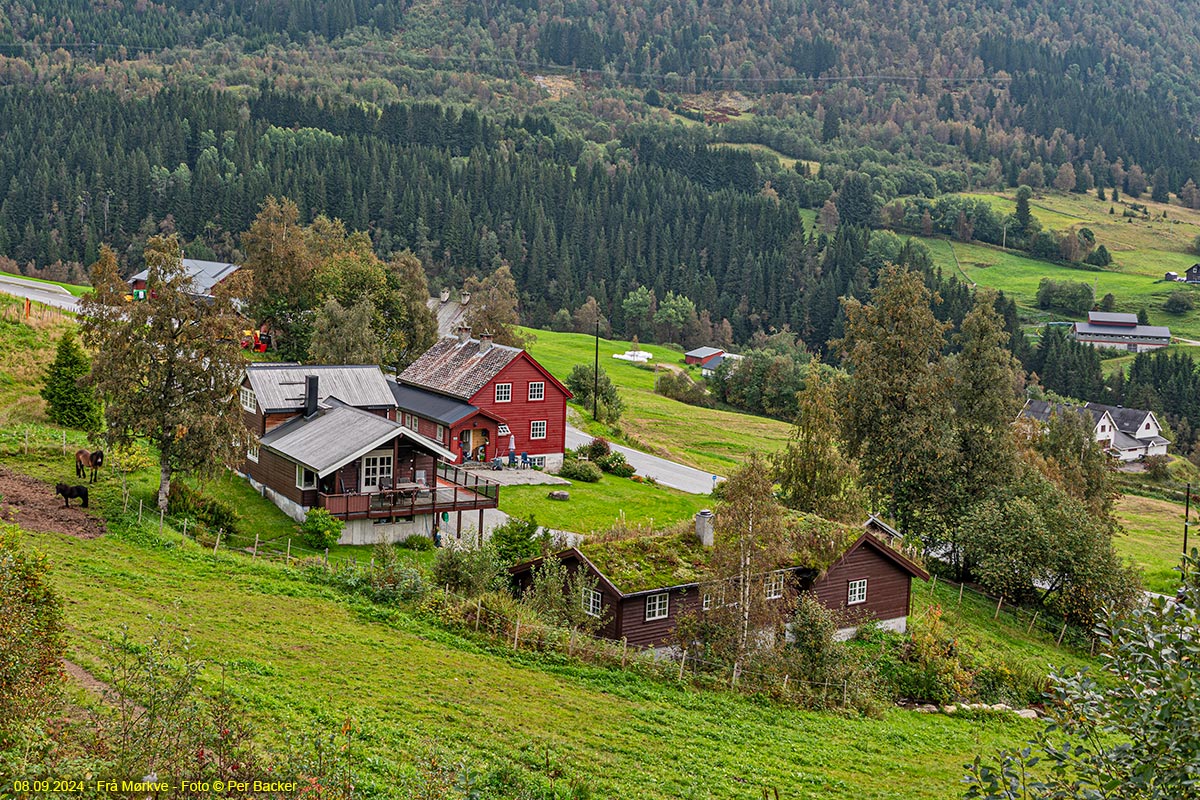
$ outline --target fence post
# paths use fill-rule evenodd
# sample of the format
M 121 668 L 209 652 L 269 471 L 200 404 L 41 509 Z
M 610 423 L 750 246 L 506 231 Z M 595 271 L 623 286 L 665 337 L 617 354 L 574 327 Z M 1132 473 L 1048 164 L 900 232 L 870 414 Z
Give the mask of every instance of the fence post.
M 213 553 L 214 557 L 216 557 L 219 546 L 221 537 L 223 533 L 223 528 L 218 530 L 216 539 L 214 544 Z
M 257 558 L 257 553 L 259 542 L 259 534 L 257 531 L 256 534 L 253 550 L 252 558 Z
M 731 673 L 731 687 L 736 687 L 736 685 L 738 674 L 738 663 L 734 662 Z
M 686 664 L 687 654 L 687 650 L 686 647 L 683 651 L 682 656 L 680 660 L 680 665 L 677 680 L 682 681 L 684 669 Z
M 998 616 L 1000 612 L 1003 601 L 1003 597 L 1001 596 L 997 604 L 996 610 L 993 618 L 994 620 L 998 619 Z
M 24 452 L 27 456 L 29 452 L 29 429 L 30 428 L 26 427 L 24 435 Z
M 138 523 L 139 527 L 141 525 L 142 521 L 143 504 L 143 500 L 139 499 Z
M 785 695 L 787 691 L 790 678 L 790 674 L 786 674 L 783 683 L 782 690 Z
M 958 605 L 961 606 L 961 605 L 965 583 L 960 583 L 960 589 L 958 597 Z
M 626 666 L 626 657 L 628 644 L 627 641 L 627 637 L 622 637 L 622 647 L 621 666 L 624 670 Z
M 475 631 L 478 632 L 480 623 L 482 607 L 482 595 L 477 600 L 477 611 L 475 621 Z
M 938 577 L 935 573 L 931 586 L 931 594 L 936 591 L 936 586 Z
M 326 547 L 324 553 L 324 565 L 328 570 L 329 560 L 329 549 L 330 548 Z
M 1028 636 L 1032 629 L 1040 613 L 1040 609 L 1036 611 L 1035 610 L 1035 614 L 1028 627 L 1027 628 L 1026 635 Z
M 519 642 L 520 620 L 518 619 L 515 626 L 513 646 L 515 651 L 517 648 L 518 650 Z
M 291 538 L 289 537 L 287 542 L 286 561 L 286 566 L 290 567 L 290 558 Z
M 1064 619 L 1064 623 L 1061 631 L 1056 643 L 1059 647 L 1060 646 L 1066 631 L 1068 623 Z
M 186 516 L 183 523 L 183 530 L 182 534 L 185 539 L 187 535 L 188 519 Z
M 64 456 L 67 452 L 66 441 L 65 431 L 61 431 L 62 443 L 62 453 Z
M 122 471 L 122 483 L 123 505 L 123 514 L 127 512 L 129 496 L 126 484 L 126 475 L 124 471 Z
M 848 706 L 848 681 L 844 679 L 843 684 L 843 707 Z

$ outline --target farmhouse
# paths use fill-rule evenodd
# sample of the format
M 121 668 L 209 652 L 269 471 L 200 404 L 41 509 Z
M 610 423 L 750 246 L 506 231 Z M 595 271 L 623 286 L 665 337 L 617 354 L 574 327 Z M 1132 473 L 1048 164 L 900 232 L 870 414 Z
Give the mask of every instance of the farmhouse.
M 236 264 L 184 258 L 182 262 L 184 269 L 190 277 L 192 285 L 189 294 L 198 299 L 212 300 L 215 288 L 240 268 Z M 136 299 L 144 299 L 149 274 L 149 270 L 142 270 L 128 279 Z
M 1078 322 L 1073 324 L 1073 334 L 1076 341 L 1090 344 L 1095 347 L 1114 348 L 1134 352 L 1144 352 L 1168 346 L 1171 340 L 1169 328 L 1161 326 L 1140 325 L 1135 314 L 1092 311 L 1087 322 Z
M 684 364 L 693 365 L 705 365 L 711 360 L 724 354 L 723 349 L 706 346 L 694 349 L 685 353 Z
M 1162 436 L 1162 428 L 1153 413 L 1149 411 L 1095 403 L 1087 403 L 1082 406 L 1055 404 L 1046 401 L 1028 400 L 1020 413 L 1021 417 L 1032 419 L 1044 424 L 1048 422 L 1051 415 L 1072 412 L 1090 415 L 1095 439 L 1109 455 L 1122 462 L 1134 461 L 1155 455 L 1166 455 L 1170 441 Z
M 1187 283 L 1200 283 L 1200 263 L 1197 263 L 1188 268 L 1185 273 L 1184 278 Z
M 731 365 L 732 370 L 736 362 L 741 360 L 743 356 L 731 353 L 723 353 L 710 359 L 701 366 L 701 373 L 702 377 L 712 377 L 721 365 L 727 363 Z
M 453 452 L 449 460 L 458 463 L 485 463 L 494 459 L 517 460 L 551 470 L 561 468 L 565 446 L 566 402 L 571 393 L 523 349 L 495 344 L 487 333 L 471 339 L 469 327 L 460 326 L 457 337 L 444 337 L 393 380 L 391 390 L 401 423 Z
M 454 336 L 459 328 L 467 324 L 467 316 L 471 293 L 464 288 L 459 293 L 458 300 L 452 300 L 450 289 L 443 287 L 437 297 L 428 298 L 427 306 L 434 314 L 437 319 L 439 336 Z
M 499 488 L 494 482 L 451 465 L 455 455 L 445 446 L 398 421 L 394 394 L 377 366 L 309 366 L 277 363 L 248 365 L 240 387 L 243 423 L 253 438 L 241 469 L 253 486 L 295 520 L 302 521 L 310 508 L 323 508 L 346 523 L 340 544 L 370 544 L 445 531 L 462 536 L 464 512 L 477 512 L 479 530 L 483 530 L 483 510 L 498 506 Z
M 639 646 L 668 646 L 681 615 L 688 613 L 705 613 L 721 602 L 731 581 L 713 578 L 706 569 L 711 549 L 711 513 L 697 514 L 697 533 L 643 537 L 592 545 L 587 543 L 556 553 L 569 570 L 584 569 L 596 578 L 596 589 L 579 598 L 588 613 L 606 618 L 599 635 L 612 639 L 622 639 Z M 925 571 L 887 543 L 894 532 L 871 517 L 856 538 L 825 566 L 799 562 L 779 565 L 779 569 L 763 577 L 755 590 L 765 592 L 765 600 L 783 599 L 786 586 L 798 592 L 810 591 L 829 609 L 851 613 L 856 620 L 873 619 L 892 630 L 905 631 L 910 606 L 912 578 L 930 579 Z M 533 570 L 542 558 L 513 566 L 509 571 L 522 589 L 531 585 Z

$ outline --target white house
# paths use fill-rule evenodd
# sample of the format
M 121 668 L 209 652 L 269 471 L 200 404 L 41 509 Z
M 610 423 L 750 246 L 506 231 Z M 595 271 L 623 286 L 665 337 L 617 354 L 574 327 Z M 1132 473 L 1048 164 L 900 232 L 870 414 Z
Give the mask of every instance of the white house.
M 1101 444 L 1107 453 L 1122 462 L 1135 461 L 1152 455 L 1166 455 L 1170 441 L 1162 436 L 1162 427 L 1153 413 L 1149 411 L 1087 402 L 1082 407 L 1037 400 L 1028 400 L 1021 412 L 1021 416 L 1046 423 L 1052 414 L 1071 412 L 1089 414 L 1093 422 L 1093 433 L 1096 441 Z

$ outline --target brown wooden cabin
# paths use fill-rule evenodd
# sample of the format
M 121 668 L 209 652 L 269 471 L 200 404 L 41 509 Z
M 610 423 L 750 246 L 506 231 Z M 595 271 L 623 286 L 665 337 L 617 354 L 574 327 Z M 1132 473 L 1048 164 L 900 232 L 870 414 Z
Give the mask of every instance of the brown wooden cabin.
M 873 516 L 864 525 L 865 530 L 830 567 L 822 572 L 802 566 L 786 566 L 774 573 L 780 581 L 789 581 L 794 591 L 810 591 L 826 607 L 839 612 L 849 612 L 858 620 L 872 619 L 893 630 L 905 630 L 911 602 L 911 582 L 914 577 L 928 581 L 930 576 L 926 571 L 886 543 L 899 534 Z M 658 647 L 669 645 L 680 614 L 691 611 L 704 611 L 706 603 L 714 602 L 712 583 L 691 580 L 647 587 L 634 585 L 620 587 L 578 548 L 573 547 L 556 554 L 570 570 L 584 568 L 596 577 L 599 603 L 594 607 L 606 621 L 598 635 L 617 640 L 624 639 L 633 645 Z M 512 567 L 509 572 L 522 592 L 531 585 L 533 569 L 542 559 L 536 559 Z M 686 542 L 681 545 L 690 551 L 698 548 L 698 542 Z M 695 563 L 696 553 L 683 560 Z M 579 598 L 586 605 L 588 598 Z

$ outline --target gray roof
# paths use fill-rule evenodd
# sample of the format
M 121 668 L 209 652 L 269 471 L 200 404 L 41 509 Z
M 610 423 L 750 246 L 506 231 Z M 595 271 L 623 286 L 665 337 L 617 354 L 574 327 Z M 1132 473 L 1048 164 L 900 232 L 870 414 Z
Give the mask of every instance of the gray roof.
M 449 426 L 478 411 L 477 407 L 450 397 L 419 388 L 398 383 L 392 378 L 388 378 L 388 383 L 396 404 L 399 409 L 442 424 Z
M 443 337 L 399 375 L 400 382 L 468 401 L 523 352 L 520 348 L 493 344 L 483 349 L 478 339 L 469 339 L 463 342 L 454 337 Z
M 708 346 L 703 346 L 684 353 L 686 357 L 691 357 L 706 358 L 713 355 L 718 355 L 724 352 L 722 349 Z
M 1159 338 L 1170 338 L 1170 331 L 1168 327 L 1161 326 L 1139 325 L 1132 327 L 1118 327 L 1111 325 L 1096 325 L 1091 323 L 1079 322 L 1074 325 L 1076 334 L 1146 338 L 1150 339 Z
M 217 262 L 184 258 L 182 262 L 184 269 L 192 279 L 192 294 L 204 296 L 210 296 L 214 287 L 223 280 L 239 269 L 238 265 L 225 262 Z M 129 282 L 139 280 L 148 280 L 148 270 L 144 270 L 130 277 Z
M 308 468 L 322 477 L 400 436 L 409 440 L 420 447 L 445 459 L 452 460 L 455 456 L 439 444 L 387 418 L 345 405 L 335 403 L 310 418 L 299 417 L 273 429 L 261 438 L 260 445 Z
M 1137 315 L 1130 313 L 1104 312 L 1093 311 L 1088 313 L 1088 321 L 1093 324 L 1110 325 L 1130 325 L 1134 326 L 1138 325 Z
M 726 360 L 727 356 L 723 355 L 719 355 L 710 359 L 703 365 L 705 369 L 715 371 Z
M 260 363 L 247 365 L 246 371 L 260 407 L 267 413 L 294 411 L 304 408 L 305 376 L 314 375 L 318 376 L 318 400 L 323 401 L 332 397 L 348 405 L 360 408 L 394 408 L 395 401 L 380 368 L 375 365 L 303 365 L 292 363 Z
M 1048 422 L 1052 414 L 1079 413 L 1090 414 L 1094 422 L 1098 422 L 1105 412 L 1103 408 L 1091 408 L 1062 403 L 1053 403 L 1046 401 L 1029 399 L 1021 410 L 1020 416 L 1034 419 L 1043 423 Z
M 427 306 L 436 316 L 439 335 L 444 336 L 454 335 L 459 327 L 466 324 L 467 306 L 458 300 L 448 300 L 443 303 L 439 297 L 431 297 L 427 302 Z

